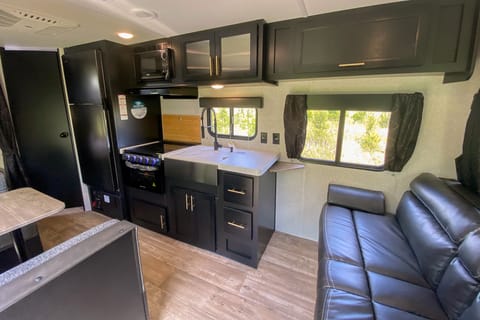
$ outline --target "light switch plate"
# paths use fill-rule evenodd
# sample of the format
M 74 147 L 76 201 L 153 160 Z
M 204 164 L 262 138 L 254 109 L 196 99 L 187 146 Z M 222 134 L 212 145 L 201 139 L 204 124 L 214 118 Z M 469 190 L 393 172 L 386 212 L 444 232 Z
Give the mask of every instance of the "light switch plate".
M 275 144 L 280 144 L 280 134 L 278 133 L 273 133 L 272 138 L 272 143 Z
M 261 143 L 263 144 L 267 144 L 268 142 L 268 133 L 266 132 L 261 132 Z

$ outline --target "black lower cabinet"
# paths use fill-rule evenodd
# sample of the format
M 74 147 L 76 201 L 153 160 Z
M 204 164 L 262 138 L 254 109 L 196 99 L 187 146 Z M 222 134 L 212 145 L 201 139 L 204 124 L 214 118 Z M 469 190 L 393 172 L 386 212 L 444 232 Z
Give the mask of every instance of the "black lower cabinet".
M 267 173 L 259 177 L 243 175 L 227 172 L 219 171 L 219 183 L 222 194 L 217 211 L 217 253 L 253 267 L 257 267 L 259 261 L 275 229 L 275 212 L 276 178 L 275 173 Z
M 166 196 L 165 194 L 160 194 L 134 188 L 127 187 L 128 210 L 131 221 L 136 224 L 153 231 L 165 234 L 168 234 L 170 230 Z
M 178 186 L 172 186 L 170 189 L 170 200 L 173 220 L 171 224 L 173 236 L 177 239 L 207 250 L 215 251 L 215 204 L 216 198 L 215 194 L 200 191 Z

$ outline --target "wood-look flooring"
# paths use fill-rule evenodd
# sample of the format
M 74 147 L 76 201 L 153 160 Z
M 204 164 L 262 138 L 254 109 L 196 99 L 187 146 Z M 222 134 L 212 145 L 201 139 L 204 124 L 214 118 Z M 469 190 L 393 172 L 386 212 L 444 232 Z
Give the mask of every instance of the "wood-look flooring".
M 215 254 L 139 227 L 140 254 L 150 316 L 152 320 L 167 319 L 313 319 L 314 303 L 316 292 L 317 243 L 281 233 L 275 232 L 261 260 L 257 269 L 252 268 Z M 107 217 L 91 212 L 79 212 L 50 217 L 39 222 L 38 226 L 43 245 L 47 249 L 108 219 Z

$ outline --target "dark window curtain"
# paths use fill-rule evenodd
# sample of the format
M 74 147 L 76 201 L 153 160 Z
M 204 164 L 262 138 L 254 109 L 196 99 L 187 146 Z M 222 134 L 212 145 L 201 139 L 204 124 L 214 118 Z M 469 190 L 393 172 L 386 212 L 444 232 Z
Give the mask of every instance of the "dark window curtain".
M 457 179 L 467 188 L 477 193 L 480 193 L 480 116 L 480 90 L 474 97 L 471 107 L 470 114 L 466 126 L 464 137 L 462 154 L 456 159 Z
M 284 115 L 284 125 L 286 149 L 288 158 L 299 159 L 304 147 L 306 136 L 307 112 L 306 95 L 287 95 L 285 103 Z
M 392 109 L 386 148 L 384 169 L 389 171 L 400 172 L 411 157 L 415 148 L 422 119 L 424 96 L 420 93 L 412 94 L 393 94 Z
M 27 186 L 29 185 L 26 175 L 21 162 L 16 143 L 13 125 L 8 107 L 7 105 L 5 96 L 2 88 L 0 88 L 0 148 L 2 151 L 5 169 L 5 179 L 9 189 L 14 189 Z

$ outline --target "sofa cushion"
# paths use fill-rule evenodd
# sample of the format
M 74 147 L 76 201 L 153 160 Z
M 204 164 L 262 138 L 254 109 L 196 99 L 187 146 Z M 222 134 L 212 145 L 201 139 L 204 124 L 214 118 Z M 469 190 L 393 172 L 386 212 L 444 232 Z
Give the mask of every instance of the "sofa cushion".
M 368 276 L 370 287 L 372 300 L 385 305 L 424 317 L 437 320 L 446 319 L 445 315 L 439 303 L 433 290 L 407 282 L 372 272 L 368 272 Z
M 469 234 L 460 247 L 458 256 L 450 264 L 441 280 L 437 290 L 437 294 L 443 307 L 450 318 L 458 318 L 472 303 L 480 290 L 479 273 L 478 275 L 480 260 L 479 254 L 480 242 L 480 230 Z
M 476 320 L 479 318 L 480 312 L 480 292 L 476 297 L 474 301 L 465 311 L 460 318 L 460 320 Z
M 422 317 L 409 312 L 391 307 L 378 303 L 374 302 L 373 304 L 375 315 L 377 319 L 383 319 L 406 320 L 424 320 L 429 318 Z
M 366 275 L 362 267 L 357 266 L 338 261 L 323 258 L 319 259 L 318 268 L 318 274 L 317 285 L 318 289 L 323 287 L 336 289 L 362 296 L 366 298 L 370 298 L 370 293 L 367 280 Z
M 363 266 L 363 263 L 358 242 L 355 236 L 355 228 L 351 212 L 349 209 L 331 205 L 325 205 L 322 212 L 320 222 L 320 229 L 319 254 L 319 258 L 326 257 L 335 260 L 341 261 L 360 266 Z
M 327 288 L 322 288 L 317 292 L 318 296 L 322 302 L 321 305 L 317 303 L 315 312 L 317 320 L 337 319 L 348 320 L 375 320 L 371 303 L 369 299 L 356 295 L 335 289 Z
M 440 179 L 428 173 L 423 173 L 412 181 L 410 185 L 412 191 L 415 195 L 429 210 L 444 230 L 455 243 L 459 244 L 468 233 L 480 227 L 480 214 L 478 210 L 463 198 Z
M 437 288 L 441 278 L 450 262 L 457 252 L 457 247 L 450 239 L 431 214 L 415 197 L 411 192 L 406 192 L 403 196 L 397 209 L 396 217 L 410 245 L 414 252 L 421 269 L 427 281 L 433 288 Z
M 477 230 L 469 234 L 466 238 L 461 245 L 459 249 L 459 257 L 465 267 L 473 278 L 480 281 L 480 256 L 479 252 L 480 248 L 480 229 Z
M 416 259 L 394 216 L 390 215 L 380 216 L 358 211 L 354 211 L 353 213 L 358 239 L 363 257 L 365 269 L 371 271 L 422 286 L 428 287 L 428 283 L 424 279 L 420 270 Z

